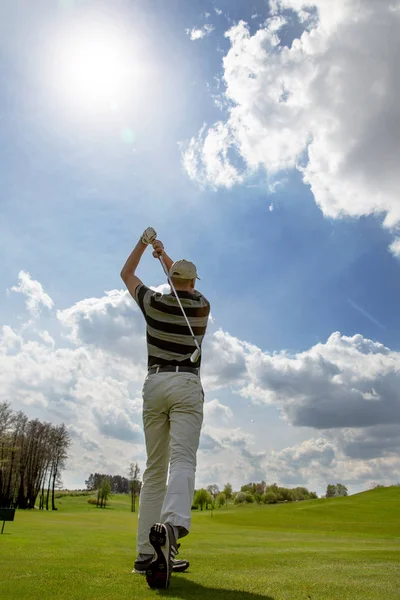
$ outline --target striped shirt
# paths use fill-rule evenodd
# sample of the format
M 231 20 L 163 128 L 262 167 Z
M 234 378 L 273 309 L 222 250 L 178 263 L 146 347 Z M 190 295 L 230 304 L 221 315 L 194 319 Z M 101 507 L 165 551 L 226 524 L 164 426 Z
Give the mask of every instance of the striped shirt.
M 156 292 L 141 284 L 136 289 L 136 300 L 146 320 L 146 327 L 148 358 L 148 367 L 172 365 L 199 368 L 201 361 L 201 355 L 195 364 L 189 360 L 196 348 L 184 317 L 174 294 L 163 294 Z M 176 291 L 187 316 L 197 341 L 201 347 L 206 330 L 210 309 L 210 305 L 207 299 L 198 292 Z

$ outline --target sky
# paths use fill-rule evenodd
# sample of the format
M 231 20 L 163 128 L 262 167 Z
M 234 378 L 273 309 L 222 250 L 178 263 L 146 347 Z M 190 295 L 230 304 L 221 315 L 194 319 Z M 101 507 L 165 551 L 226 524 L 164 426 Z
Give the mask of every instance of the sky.
M 294 487 L 302 484 L 322 496 L 328 483 L 344 483 L 351 493 L 400 481 L 400 172 L 398 166 L 400 131 L 400 73 L 398 69 L 400 12 L 399 0 L 265 0 L 58 0 L 4 0 L 0 5 L 0 316 L 0 400 L 34 418 L 67 425 L 72 441 L 63 481 L 67 488 L 81 488 L 92 471 L 125 475 L 132 460 L 146 468 L 141 413 L 141 390 L 146 371 L 145 324 L 120 278 L 121 268 L 146 226 L 154 226 L 170 257 L 195 261 L 201 280 L 198 289 L 210 300 L 212 317 L 203 347 L 202 378 L 205 394 L 205 416 L 198 456 L 196 487 L 230 482 L 235 489 L 253 480 Z M 165 291 L 165 275 L 148 250 L 136 273 L 148 285 Z

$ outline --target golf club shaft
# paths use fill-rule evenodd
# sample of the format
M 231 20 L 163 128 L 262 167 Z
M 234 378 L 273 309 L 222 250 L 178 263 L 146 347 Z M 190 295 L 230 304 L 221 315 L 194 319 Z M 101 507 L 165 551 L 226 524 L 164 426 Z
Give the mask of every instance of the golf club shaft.
M 174 285 L 171 279 L 167 268 L 161 254 L 159 256 L 159 260 L 167 277 L 170 286 L 178 302 L 180 308 L 185 319 L 191 335 L 195 344 L 196 348 L 195 352 L 191 355 L 191 362 L 196 362 L 199 356 L 201 351 L 200 346 L 193 332 L 192 328 L 182 305 L 179 297 L 177 293 Z

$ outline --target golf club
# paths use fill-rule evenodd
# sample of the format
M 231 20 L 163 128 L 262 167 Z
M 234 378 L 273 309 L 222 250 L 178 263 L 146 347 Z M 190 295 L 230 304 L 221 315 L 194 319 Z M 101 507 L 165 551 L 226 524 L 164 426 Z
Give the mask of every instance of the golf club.
M 195 363 L 198 359 L 200 355 L 201 351 L 199 344 L 193 332 L 192 328 L 186 315 L 183 307 L 180 300 L 179 296 L 178 296 L 173 283 L 171 279 L 167 268 L 161 254 L 158 257 L 160 262 L 167 277 L 170 286 L 178 302 L 180 308 L 188 326 L 189 330 L 194 342 L 196 349 L 191 356 L 190 359 L 192 363 Z

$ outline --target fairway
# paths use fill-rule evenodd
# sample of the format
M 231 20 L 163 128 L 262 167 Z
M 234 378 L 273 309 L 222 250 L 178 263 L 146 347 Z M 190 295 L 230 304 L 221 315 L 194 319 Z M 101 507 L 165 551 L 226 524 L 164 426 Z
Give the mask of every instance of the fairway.
M 0 536 L 0 599 L 5 600 L 40 600 L 49 598 L 75 600 L 137 600 L 165 596 L 171 599 L 238 600 L 360 600 L 377 599 L 398 600 L 400 596 L 400 522 L 399 515 L 400 487 L 373 490 L 347 498 L 313 500 L 294 504 L 230 507 L 213 511 L 193 512 L 192 535 L 183 541 L 180 557 L 187 558 L 192 564 L 186 573 L 173 575 L 169 591 L 151 591 L 144 578 L 131 574 L 135 553 L 135 532 L 137 516 L 130 513 L 128 496 L 111 497 L 110 507 L 102 510 L 88 504 L 87 497 L 65 497 L 57 501 L 58 512 L 17 511 L 14 523 L 6 523 L 4 535 Z

